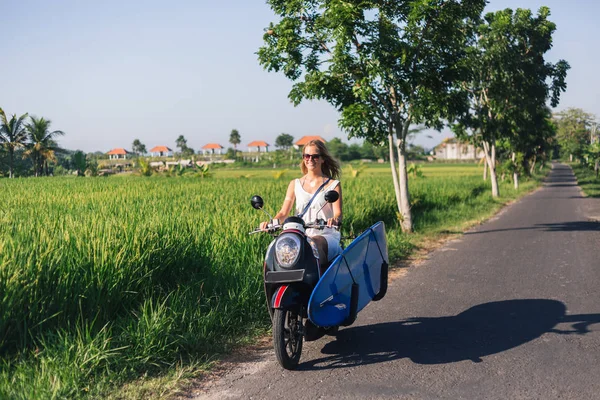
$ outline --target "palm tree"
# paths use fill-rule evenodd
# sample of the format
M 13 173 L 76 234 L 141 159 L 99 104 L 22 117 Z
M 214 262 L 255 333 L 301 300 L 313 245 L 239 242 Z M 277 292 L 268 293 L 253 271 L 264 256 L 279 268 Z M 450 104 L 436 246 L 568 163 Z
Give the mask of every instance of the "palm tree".
M 13 114 L 9 122 L 4 111 L 1 107 L 0 110 L 0 145 L 8 151 L 9 155 L 9 178 L 13 178 L 13 167 L 14 153 L 16 149 L 25 145 L 27 138 L 24 122 L 28 115 L 27 113 L 18 118 Z
M 64 135 L 64 131 L 50 131 L 51 120 L 47 120 L 42 117 L 38 118 L 31 116 L 30 123 L 25 126 L 29 137 L 29 143 L 23 157 L 29 157 L 33 160 L 35 176 L 39 176 L 45 169 L 47 174 L 48 161 L 56 161 L 56 157 L 55 152 L 60 149 L 54 139 L 55 137 Z
M 238 130 L 237 129 L 233 129 L 230 134 L 230 137 L 229 142 L 233 145 L 235 150 L 237 151 L 237 145 L 241 142 L 241 138 Z

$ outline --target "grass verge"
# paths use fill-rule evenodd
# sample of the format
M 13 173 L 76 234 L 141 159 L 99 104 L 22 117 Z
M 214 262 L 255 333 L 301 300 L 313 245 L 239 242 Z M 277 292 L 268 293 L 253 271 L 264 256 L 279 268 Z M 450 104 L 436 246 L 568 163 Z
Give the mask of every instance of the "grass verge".
M 570 165 L 573 170 L 575 175 L 577 179 L 578 184 L 586 195 L 590 197 L 600 197 L 600 178 L 597 178 L 593 170 L 586 166 L 582 164 L 576 163 L 571 163 Z

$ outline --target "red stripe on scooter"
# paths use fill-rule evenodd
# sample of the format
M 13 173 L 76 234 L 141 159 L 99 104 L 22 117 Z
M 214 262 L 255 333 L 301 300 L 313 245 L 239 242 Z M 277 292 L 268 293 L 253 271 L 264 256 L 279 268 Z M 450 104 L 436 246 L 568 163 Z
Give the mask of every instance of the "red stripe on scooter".
M 280 306 L 281 300 L 285 291 L 288 287 L 288 285 L 284 285 L 280 287 L 279 287 L 278 291 L 277 291 L 274 304 L 274 308 L 279 308 Z

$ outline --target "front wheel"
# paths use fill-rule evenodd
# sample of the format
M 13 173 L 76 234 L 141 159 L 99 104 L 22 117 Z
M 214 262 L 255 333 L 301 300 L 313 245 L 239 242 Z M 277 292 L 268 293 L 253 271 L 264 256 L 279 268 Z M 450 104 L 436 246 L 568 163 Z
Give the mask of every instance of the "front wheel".
M 273 320 L 273 335 L 274 347 L 277 359 L 283 368 L 290 370 L 295 369 L 299 362 L 302 350 L 303 340 L 301 329 L 302 321 L 298 313 L 290 310 L 275 309 Z

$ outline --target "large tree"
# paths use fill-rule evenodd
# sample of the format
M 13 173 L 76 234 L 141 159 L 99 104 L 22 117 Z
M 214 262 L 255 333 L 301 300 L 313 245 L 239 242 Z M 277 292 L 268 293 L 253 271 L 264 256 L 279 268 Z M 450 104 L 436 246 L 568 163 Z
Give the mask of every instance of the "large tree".
M 237 129 L 233 129 L 230 134 L 229 143 L 230 143 L 234 146 L 234 150 L 238 151 L 237 150 L 237 145 L 241 143 L 241 137 L 238 130 Z
M 594 115 L 579 108 L 568 108 L 554 114 L 553 119 L 557 129 L 557 142 L 560 147 L 562 155 L 568 155 L 572 162 L 574 157 L 581 158 L 587 145 L 590 143 L 590 130 L 595 119 Z
M 336 0 L 267 0 L 279 18 L 279 22 L 270 24 L 264 35 L 265 45 L 258 50 L 259 61 L 268 71 L 279 71 L 295 82 L 288 98 L 297 106 L 303 99 L 325 99 L 341 113 L 339 124 L 351 137 L 366 137 L 376 144 L 388 139 L 392 173 L 402 228 L 406 232 L 412 231 L 412 220 L 406 168 L 406 139 L 411 125 L 422 124 L 428 127 L 441 128 L 445 119 L 451 119 L 465 102 L 464 94 L 454 88 L 453 83 L 462 78 L 466 72 L 462 61 L 467 43 L 471 37 L 472 21 L 479 18 L 486 0 L 453 0 L 434 2 L 421 0 L 405 1 L 385 1 L 367 0 L 359 2 Z M 393 145 L 398 154 L 399 174 L 396 168 Z
M 281 149 L 286 150 L 287 150 L 293 146 L 293 140 L 294 140 L 293 136 L 286 133 L 282 133 L 276 138 L 275 145 L 275 146 Z
M 540 109 L 540 114 L 532 118 L 531 122 L 535 127 L 535 135 L 530 135 L 524 136 L 529 140 L 524 142 L 522 151 L 524 155 L 524 166 L 525 170 L 529 175 L 533 174 L 537 162 L 540 161 L 540 166 L 543 166 L 545 162 L 552 156 L 556 141 L 556 127 L 551 118 L 551 110 L 547 106 L 544 110 Z
M 78 176 L 84 176 L 84 172 L 85 172 L 88 166 L 88 162 L 86 154 L 80 150 L 76 150 L 71 156 L 71 165 L 76 171 Z
M 51 121 L 41 117 L 37 118 L 31 115 L 30 122 L 26 125 L 26 129 L 28 136 L 28 142 L 26 145 L 26 149 L 24 156 L 31 158 L 34 166 L 34 174 L 36 177 L 44 173 L 48 174 L 48 162 L 52 161 L 56 162 L 56 153 L 61 150 L 58 145 L 55 139 L 59 136 L 63 136 L 64 132 L 59 130 L 53 131 L 50 130 Z
M 135 139 L 132 144 L 132 150 L 135 154 L 139 156 L 143 155 L 147 152 L 146 145 L 142 143 L 139 139 Z
M 176 140 L 176 146 L 181 149 L 180 150 L 182 153 L 187 147 L 187 140 L 183 135 L 179 135 L 179 136 Z
M 25 125 L 25 120 L 29 114 L 24 114 L 18 118 L 13 114 L 9 121 L 3 109 L 0 107 L 0 146 L 4 147 L 9 155 L 9 178 L 13 178 L 14 153 L 17 148 L 24 147 L 27 141 L 27 133 Z
M 555 64 L 544 61 L 544 55 L 552 47 L 552 36 L 556 28 L 555 24 L 548 20 L 550 10 L 546 7 L 541 7 L 537 16 L 533 16 L 531 11 L 526 9 L 518 9 L 514 12 L 509 9 L 486 14 L 484 23 L 478 25 L 476 42 L 471 46 L 465 61 L 472 73 L 469 80 L 461 83 L 463 88 L 470 96 L 470 110 L 462 119 L 462 123 L 456 127 L 456 132 L 461 136 L 473 135 L 480 140 L 491 176 L 493 197 L 499 196 L 499 191 L 496 170 L 496 142 L 501 141 L 513 146 L 513 159 L 516 159 L 516 152 L 519 145 L 528 142 L 518 136 L 538 134 L 531 122 L 545 113 L 546 104 L 549 100 L 553 107 L 558 104 L 560 93 L 566 89 L 565 79 L 569 64 L 562 59 Z

